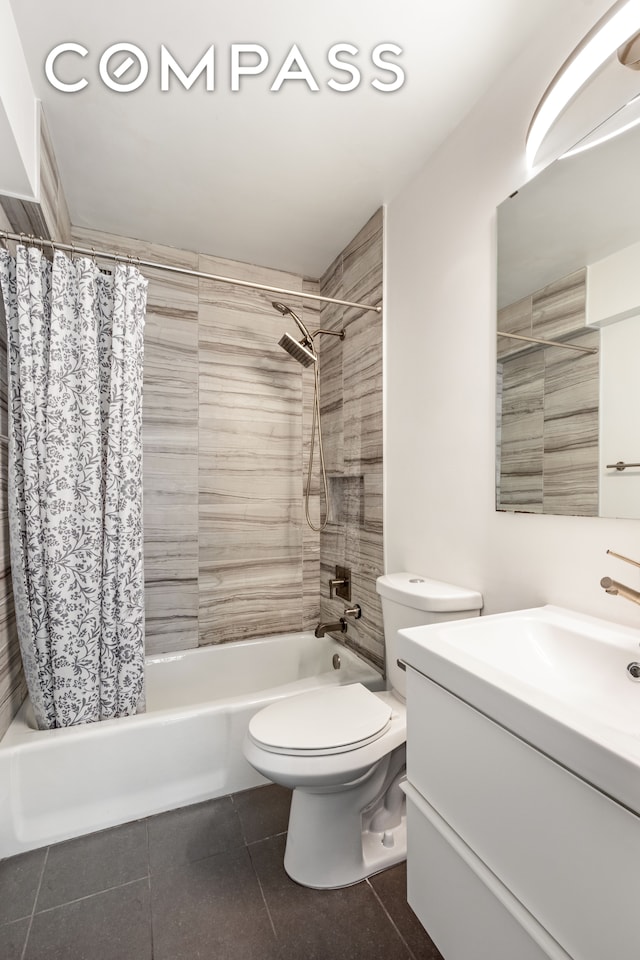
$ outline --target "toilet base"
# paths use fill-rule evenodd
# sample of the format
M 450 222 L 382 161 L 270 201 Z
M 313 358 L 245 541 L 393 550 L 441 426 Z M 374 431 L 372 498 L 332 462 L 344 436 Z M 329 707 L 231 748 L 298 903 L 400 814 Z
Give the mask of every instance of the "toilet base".
M 296 788 L 293 792 L 284 864 L 287 874 L 299 884 L 318 889 L 332 889 L 351 885 L 406 859 L 406 830 L 405 799 L 399 785 L 405 778 L 405 749 L 404 745 L 381 760 L 359 780 L 340 788 Z

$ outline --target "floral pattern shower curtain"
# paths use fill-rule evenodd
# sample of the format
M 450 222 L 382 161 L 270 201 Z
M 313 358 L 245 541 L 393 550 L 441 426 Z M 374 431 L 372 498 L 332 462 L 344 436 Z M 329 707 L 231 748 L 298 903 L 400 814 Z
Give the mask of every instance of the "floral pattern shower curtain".
M 111 275 L 101 273 L 91 258 L 71 260 L 58 251 L 50 264 L 40 250 L 19 245 L 14 259 L 7 250 L 0 250 L 0 280 L 7 319 L 9 397 L 9 515 L 13 585 L 19 640 L 31 700 L 39 728 L 60 727 L 128 715 L 144 709 L 144 602 L 142 532 L 142 388 L 143 336 L 147 282 L 132 265 L 117 265 Z

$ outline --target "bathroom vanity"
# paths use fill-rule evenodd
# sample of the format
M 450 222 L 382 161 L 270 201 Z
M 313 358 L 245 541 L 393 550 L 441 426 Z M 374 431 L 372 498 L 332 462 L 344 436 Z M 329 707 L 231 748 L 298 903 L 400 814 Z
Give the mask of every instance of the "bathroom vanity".
M 604 960 L 638 960 L 640 944 L 635 918 L 640 900 L 640 687 L 626 667 L 640 659 L 640 632 L 550 606 L 530 610 L 401 631 L 400 654 L 407 667 L 407 714 L 408 900 L 447 960 Z

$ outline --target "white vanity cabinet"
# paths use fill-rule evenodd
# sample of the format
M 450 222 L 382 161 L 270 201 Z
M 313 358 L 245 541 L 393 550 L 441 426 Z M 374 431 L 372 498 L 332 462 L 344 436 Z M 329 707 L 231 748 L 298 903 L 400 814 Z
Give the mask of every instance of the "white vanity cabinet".
M 407 646 L 407 741 L 408 901 L 447 960 L 639 960 L 640 932 L 637 919 L 640 903 L 640 821 L 639 816 L 410 665 L 412 652 Z

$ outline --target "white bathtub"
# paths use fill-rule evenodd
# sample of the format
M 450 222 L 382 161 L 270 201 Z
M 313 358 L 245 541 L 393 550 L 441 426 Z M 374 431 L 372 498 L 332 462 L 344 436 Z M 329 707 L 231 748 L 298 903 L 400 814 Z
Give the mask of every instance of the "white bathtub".
M 169 809 L 238 791 L 266 782 L 243 758 L 242 743 L 251 716 L 265 705 L 283 697 L 326 685 L 361 682 L 372 690 L 384 687 L 380 674 L 353 653 L 328 637 L 319 640 L 310 633 L 296 633 L 147 658 L 147 713 L 133 717 L 50 731 L 37 731 L 28 700 L 24 704 L 0 744 L 0 858 Z M 331 665 L 336 652 L 341 660 L 340 670 Z

